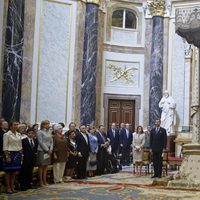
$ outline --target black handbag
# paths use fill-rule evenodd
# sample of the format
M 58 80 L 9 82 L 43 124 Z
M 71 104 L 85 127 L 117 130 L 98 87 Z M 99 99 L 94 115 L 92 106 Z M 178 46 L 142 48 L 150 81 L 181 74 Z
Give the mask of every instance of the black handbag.
M 93 160 L 95 161 L 90 161 L 89 164 L 90 166 L 94 166 L 97 165 L 97 160 Z

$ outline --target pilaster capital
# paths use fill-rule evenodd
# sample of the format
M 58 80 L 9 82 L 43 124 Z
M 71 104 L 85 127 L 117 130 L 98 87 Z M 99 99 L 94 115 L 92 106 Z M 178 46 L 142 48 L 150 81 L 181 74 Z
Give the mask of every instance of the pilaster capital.
M 151 15 L 154 16 L 159 16 L 163 17 L 165 13 L 165 0 L 147 0 L 147 5 L 149 9 Z

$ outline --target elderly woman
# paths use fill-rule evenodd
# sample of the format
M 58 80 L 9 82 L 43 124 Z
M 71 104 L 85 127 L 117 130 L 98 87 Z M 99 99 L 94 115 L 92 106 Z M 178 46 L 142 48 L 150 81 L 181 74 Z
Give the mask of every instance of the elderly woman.
M 145 135 L 143 131 L 143 127 L 142 126 L 138 126 L 136 131 L 137 132 L 133 133 L 133 144 L 132 142 L 133 146 L 133 164 L 135 164 L 136 168 L 136 173 L 137 175 L 141 175 L 142 168 L 143 154 L 143 149 L 145 142 Z M 138 173 L 138 166 L 140 166 L 140 170 Z
M 6 173 L 5 177 L 6 185 L 6 190 L 8 194 L 15 192 L 14 187 L 15 177 L 17 173 L 21 168 L 22 154 L 22 147 L 21 134 L 17 132 L 18 125 L 19 123 L 15 121 L 10 123 L 10 130 L 6 133 L 4 134 L 3 139 L 3 149 L 5 158 L 3 166 L 3 169 Z
M 93 127 L 89 130 L 89 138 L 90 150 L 89 157 L 87 162 L 87 166 L 88 176 L 90 177 L 94 176 L 94 172 L 97 168 L 97 160 L 98 144 L 98 140 L 96 134 L 96 129 L 97 128 Z
M 38 170 L 39 174 L 39 178 L 40 186 L 43 186 L 48 185 L 46 177 L 47 173 L 47 168 L 50 163 L 51 165 L 51 157 L 53 149 L 53 139 L 50 130 L 50 122 L 47 120 L 43 120 L 45 121 L 42 121 L 40 126 L 41 128 L 37 133 L 38 144 L 37 159 Z
M 58 124 L 57 123 L 54 127 L 54 131 L 55 133 L 54 137 L 53 154 L 53 167 L 54 183 L 59 183 L 63 182 L 63 179 L 65 168 L 66 163 L 68 159 L 69 153 L 68 147 L 65 135 L 63 134 L 62 133 L 63 129 L 62 125 Z
M 25 139 L 27 137 L 26 132 L 27 126 L 25 125 L 27 124 L 21 123 L 18 125 L 17 132 L 21 134 L 21 139 Z

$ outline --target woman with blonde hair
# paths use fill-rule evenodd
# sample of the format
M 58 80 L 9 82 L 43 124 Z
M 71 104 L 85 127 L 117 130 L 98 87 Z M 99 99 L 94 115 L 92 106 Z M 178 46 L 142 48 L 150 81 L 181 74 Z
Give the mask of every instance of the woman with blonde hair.
M 39 178 L 40 186 L 43 186 L 48 185 L 46 178 L 47 174 L 47 168 L 50 163 L 51 165 L 51 157 L 53 149 L 53 139 L 52 135 L 50 131 L 50 122 L 47 120 L 45 120 L 41 122 L 40 128 L 41 128 L 37 133 L 38 144 L 37 159 L 38 170 L 39 174 Z
M 133 165 L 135 165 L 136 169 L 136 175 L 141 175 L 142 169 L 143 153 L 143 147 L 145 143 L 145 135 L 143 131 L 143 127 L 142 126 L 138 126 L 136 131 L 137 132 L 133 133 L 133 140 L 132 145 L 133 143 Z M 138 166 L 140 166 L 140 170 L 138 173 Z

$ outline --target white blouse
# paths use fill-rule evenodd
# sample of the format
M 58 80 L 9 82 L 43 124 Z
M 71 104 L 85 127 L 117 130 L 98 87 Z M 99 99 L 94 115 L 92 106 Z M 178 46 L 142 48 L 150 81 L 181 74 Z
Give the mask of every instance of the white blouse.
M 15 135 L 12 131 L 9 130 L 8 132 L 4 134 L 3 139 L 3 151 L 18 151 L 22 150 L 22 145 L 21 134 L 17 132 L 16 133 Z

